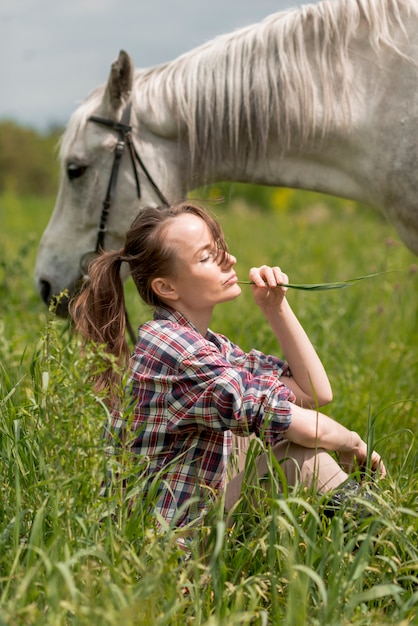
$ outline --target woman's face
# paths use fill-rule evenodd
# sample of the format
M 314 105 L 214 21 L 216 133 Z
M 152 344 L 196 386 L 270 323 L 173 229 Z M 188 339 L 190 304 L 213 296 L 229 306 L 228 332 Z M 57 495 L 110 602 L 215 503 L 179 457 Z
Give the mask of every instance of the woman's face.
M 169 280 L 175 289 L 182 306 L 186 307 L 186 311 L 211 310 L 216 304 L 234 299 L 241 293 L 241 289 L 237 283 L 237 277 L 233 268 L 237 258 L 227 253 L 224 262 L 220 265 L 221 256 L 207 224 L 199 217 L 190 213 L 183 213 L 169 222 L 166 233 L 166 241 L 174 248 L 176 257 L 172 275 Z

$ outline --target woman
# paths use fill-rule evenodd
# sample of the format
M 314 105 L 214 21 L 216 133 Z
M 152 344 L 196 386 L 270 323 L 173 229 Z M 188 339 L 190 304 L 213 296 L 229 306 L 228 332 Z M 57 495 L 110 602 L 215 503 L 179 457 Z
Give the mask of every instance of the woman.
M 317 410 L 332 399 L 330 383 L 320 359 L 286 299 L 287 276 L 277 267 L 254 267 L 249 272 L 255 302 L 266 318 L 284 353 L 285 361 L 255 350 L 245 353 L 225 337 L 210 331 L 209 326 L 214 306 L 238 297 L 241 291 L 234 268 L 236 260 L 228 251 L 220 226 L 204 209 L 189 201 L 169 207 L 144 209 L 130 227 L 123 250 L 102 253 L 89 267 L 89 281 L 70 309 L 77 328 L 86 340 L 104 344 L 117 361 L 126 360 L 130 370 L 127 388 L 131 406 L 127 413 L 117 404 L 119 379 L 112 367 L 97 377 L 97 389 L 108 389 L 111 400 L 113 420 L 107 436 L 117 445 L 123 445 L 146 460 L 150 477 L 159 472 L 162 479 L 155 510 L 168 522 L 181 526 L 199 517 L 205 510 L 209 501 L 224 495 L 225 508 L 229 512 L 239 500 L 243 477 L 243 470 L 228 482 L 227 470 L 232 438 L 260 437 L 280 462 L 290 485 L 299 481 L 323 493 L 336 494 L 336 502 L 344 491 L 356 490 L 358 486 L 347 478 L 355 463 L 365 466 L 368 454 L 366 443 L 359 436 Z M 154 318 L 139 328 L 137 343 L 130 357 L 125 339 L 125 307 L 120 271 L 122 263 L 127 263 L 140 297 L 155 309 Z M 385 476 L 385 467 L 376 451 L 371 451 L 371 467 Z M 259 477 L 267 473 L 267 455 L 261 455 L 255 463 Z M 330 455 L 331 451 L 338 452 L 340 464 Z

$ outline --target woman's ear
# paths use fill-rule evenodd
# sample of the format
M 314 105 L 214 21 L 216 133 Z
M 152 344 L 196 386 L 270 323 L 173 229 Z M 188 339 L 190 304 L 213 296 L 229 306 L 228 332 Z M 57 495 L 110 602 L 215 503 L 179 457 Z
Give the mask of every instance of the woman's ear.
M 151 286 L 155 294 L 164 300 L 176 301 L 179 297 L 175 288 L 168 280 L 161 278 L 156 278 L 151 282 Z

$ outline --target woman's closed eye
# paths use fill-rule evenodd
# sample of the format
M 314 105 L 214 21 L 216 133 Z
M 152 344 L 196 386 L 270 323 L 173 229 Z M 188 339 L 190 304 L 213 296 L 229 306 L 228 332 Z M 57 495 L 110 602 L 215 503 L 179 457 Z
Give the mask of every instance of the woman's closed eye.
M 205 250 L 200 260 L 201 263 L 205 263 L 211 261 L 216 260 L 219 254 L 219 250 L 217 248 L 215 249 Z

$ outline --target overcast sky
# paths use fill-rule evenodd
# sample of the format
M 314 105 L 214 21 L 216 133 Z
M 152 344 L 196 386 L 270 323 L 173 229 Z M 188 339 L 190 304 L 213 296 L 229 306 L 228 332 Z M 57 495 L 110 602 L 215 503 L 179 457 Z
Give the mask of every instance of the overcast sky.
M 96 86 L 106 81 L 111 63 L 117 56 L 120 49 L 125 49 L 132 57 L 136 67 L 147 67 L 171 60 L 220 34 L 229 32 L 258 21 L 275 12 L 301 4 L 303 0 L 0 0 L 0 120 L 7 118 L 43 131 L 53 124 L 65 124 L 78 103 Z

